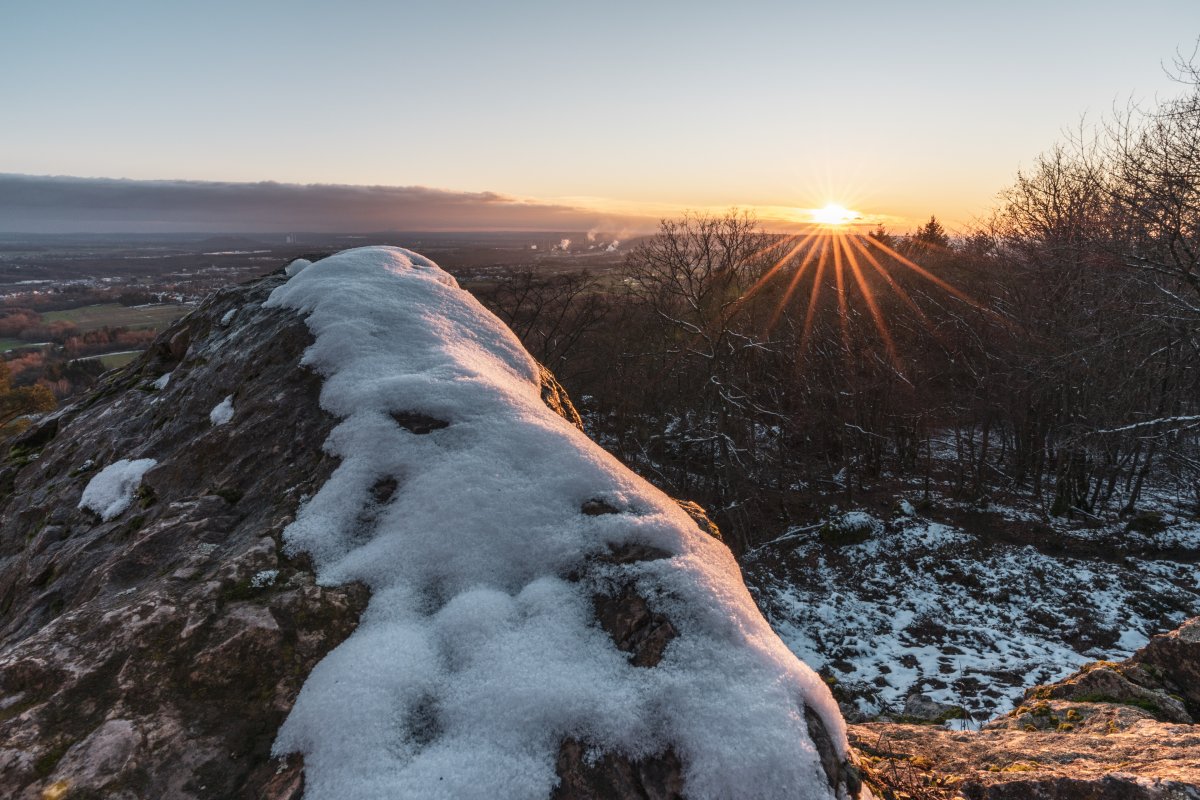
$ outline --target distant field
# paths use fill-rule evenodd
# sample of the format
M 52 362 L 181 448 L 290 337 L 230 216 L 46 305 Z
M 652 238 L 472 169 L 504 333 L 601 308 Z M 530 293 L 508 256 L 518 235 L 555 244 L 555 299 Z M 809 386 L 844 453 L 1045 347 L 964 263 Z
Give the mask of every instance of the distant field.
M 128 352 L 113 353 L 98 357 L 105 369 L 112 369 L 126 365 L 137 357 L 143 351 L 126 351 Z
M 96 330 L 103 327 L 152 328 L 164 328 L 191 311 L 194 306 L 179 304 L 166 304 L 136 307 L 126 307 L 116 303 L 85 306 L 68 310 L 47 312 L 42 315 L 44 322 L 68 321 L 73 323 L 82 331 Z
M 17 339 L 7 338 L 0 338 L 0 353 L 13 349 L 17 349 L 29 347 L 40 347 L 44 343 L 32 343 Z
M 74 360 L 77 361 L 97 361 L 106 369 L 111 369 L 122 366 L 130 362 L 143 352 L 142 350 L 132 350 L 130 351 L 123 351 L 92 356 L 85 356 Z

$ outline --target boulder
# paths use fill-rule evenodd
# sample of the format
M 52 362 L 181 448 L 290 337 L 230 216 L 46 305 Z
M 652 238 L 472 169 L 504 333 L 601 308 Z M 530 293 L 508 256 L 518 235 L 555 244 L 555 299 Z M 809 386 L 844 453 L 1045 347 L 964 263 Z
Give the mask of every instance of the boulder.
M 850 736 L 866 778 L 877 795 L 976 800 L 1014 800 L 1033 797 L 1048 800 L 1200 800 L 1200 727 L 1194 723 L 1196 652 L 1199 617 L 1171 632 L 1157 637 L 1125 662 L 1095 662 L 1057 683 L 1030 688 L 1018 708 L 978 730 L 950 731 L 925 725 L 869 723 L 850 726 Z M 926 708 L 924 702 L 911 704 L 913 712 Z
M 1155 637 L 1126 663 L 1141 667 L 1143 673 L 1148 676 L 1147 682 L 1178 698 L 1193 721 L 1200 721 L 1200 616 L 1186 622 L 1176 630 Z
M 936 702 L 925 694 L 913 694 L 907 698 L 901 714 L 903 721 L 934 724 L 942 724 L 951 720 L 961 720 L 969 718 L 966 712 L 961 706 Z

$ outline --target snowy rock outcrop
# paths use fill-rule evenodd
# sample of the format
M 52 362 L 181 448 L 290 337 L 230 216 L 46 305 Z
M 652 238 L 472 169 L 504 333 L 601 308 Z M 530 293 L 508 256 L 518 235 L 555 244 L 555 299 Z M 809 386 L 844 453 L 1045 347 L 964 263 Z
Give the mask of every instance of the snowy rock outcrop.
M 92 478 L 84 490 L 78 507 L 94 511 L 105 523 L 125 511 L 133 501 L 143 475 L 157 463 L 152 459 L 139 459 L 135 461 L 121 459 L 103 469 Z
M 785 648 L 757 612 L 728 550 L 709 533 L 699 510 L 678 505 L 623 468 L 581 433 L 569 399 L 508 331 L 432 262 L 395 248 L 364 248 L 216 295 L 90 396 L 29 430 L 0 467 L 0 790 L 17 797 L 339 797 L 750 797 L 833 798 L 858 794 L 842 721 L 824 683 Z M 152 459 L 127 507 L 105 520 L 77 506 L 98 465 Z M 222 425 L 209 418 L 224 403 L 237 410 Z

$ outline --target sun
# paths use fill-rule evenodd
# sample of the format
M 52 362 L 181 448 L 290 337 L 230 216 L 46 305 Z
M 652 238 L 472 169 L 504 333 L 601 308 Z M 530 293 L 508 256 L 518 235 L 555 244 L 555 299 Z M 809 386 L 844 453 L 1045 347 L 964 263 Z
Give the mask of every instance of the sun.
M 828 203 L 825 207 L 809 210 L 810 218 L 813 223 L 832 226 L 846 225 L 862 218 L 862 214 L 835 203 Z
M 785 235 L 779 243 L 781 250 L 773 265 L 766 269 L 737 301 L 744 302 L 782 276 L 784 285 L 774 311 L 766 325 L 767 332 L 773 329 L 797 294 L 808 294 L 800 340 L 800 353 L 807 353 L 819 311 L 832 305 L 836 307 L 844 353 L 852 352 L 851 317 L 857 315 L 852 307 L 855 296 L 861 298 L 892 366 L 898 374 L 903 374 L 903 365 L 880 298 L 889 289 L 927 329 L 933 330 L 921 307 L 904 284 L 892 274 L 902 267 L 976 309 L 983 309 L 970 296 L 914 261 L 915 249 L 903 242 L 895 242 L 885 232 L 867 234 L 863 233 L 864 214 L 831 202 L 822 208 L 796 209 L 809 215 L 809 224 L 803 232 Z M 811 280 L 806 289 L 801 283 L 806 276 Z

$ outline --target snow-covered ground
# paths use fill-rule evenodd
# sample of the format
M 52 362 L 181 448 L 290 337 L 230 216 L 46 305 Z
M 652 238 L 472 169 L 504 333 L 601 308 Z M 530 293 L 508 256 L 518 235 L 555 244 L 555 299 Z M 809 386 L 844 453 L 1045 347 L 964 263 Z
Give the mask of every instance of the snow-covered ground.
M 1090 660 L 1125 658 L 1149 638 L 1200 612 L 1199 522 L 1163 512 L 1167 529 L 1157 534 L 1062 528 L 1052 533 L 1061 543 L 1049 547 L 992 540 L 959 526 L 903 513 L 879 522 L 876 536 L 855 544 L 822 542 L 818 526 L 794 532 L 749 554 L 744 564 L 748 584 L 777 632 L 801 659 L 836 679 L 839 689 L 864 716 L 900 711 L 908 694 L 921 692 L 941 702 L 961 705 L 982 719 L 1010 710 L 1023 688 L 1063 677 Z M 989 511 L 1018 526 L 1040 518 L 1031 509 L 991 507 Z M 1092 539 L 1121 536 L 1121 547 L 1092 546 Z M 1164 554 L 1170 548 L 1192 549 L 1193 556 Z

